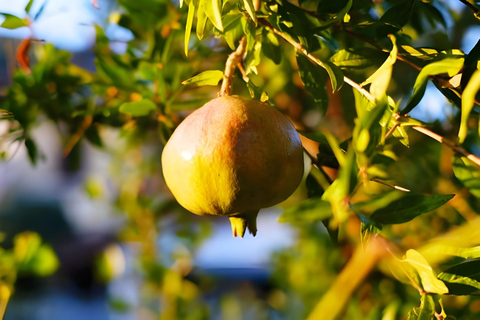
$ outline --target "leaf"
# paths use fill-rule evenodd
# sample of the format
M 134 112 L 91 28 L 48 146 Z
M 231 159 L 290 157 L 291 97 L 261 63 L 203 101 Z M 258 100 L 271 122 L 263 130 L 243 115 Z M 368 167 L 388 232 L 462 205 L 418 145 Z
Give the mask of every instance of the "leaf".
M 372 57 L 369 55 L 364 55 L 357 52 L 352 52 L 348 50 L 342 49 L 334 54 L 329 60 L 341 69 L 352 70 L 362 69 L 373 65 Z
M 471 50 L 465 58 L 464 68 L 462 74 L 461 83 L 461 87 L 464 88 L 466 87 L 470 79 L 473 74 L 477 69 L 477 65 L 479 60 L 480 60 L 480 39 L 476 44 Z
M 325 29 L 327 27 L 337 22 L 342 21 L 347 14 L 350 10 L 352 6 L 353 2 L 353 0 L 348 0 L 348 1 L 344 7 L 336 14 L 330 19 L 320 24 L 320 27 L 317 28 L 317 30 Z
M 414 0 L 407 0 L 393 6 L 385 12 L 379 20 L 380 26 L 376 29 L 376 33 L 378 37 L 382 37 L 386 36 L 391 33 L 395 33 L 406 25 L 410 19 L 414 5 Z
M 253 4 L 252 0 L 243 0 L 245 7 L 248 13 L 254 22 L 256 26 L 257 23 L 257 20 L 255 10 L 254 4 Z
M 299 69 L 298 71 L 303 82 L 306 90 L 312 95 L 317 106 L 320 112 L 323 114 L 326 112 L 328 105 L 328 95 L 326 91 L 326 83 L 327 79 L 326 75 L 319 66 L 313 65 L 307 58 L 302 55 L 297 55 L 297 62 Z
M 395 37 L 392 35 L 388 35 L 392 42 L 393 46 L 388 57 L 384 63 L 366 80 L 360 85 L 364 86 L 371 83 L 370 92 L 376 99 L 379 99 L 385 95 L 387 89 L 390 82 L 392 71 L 393 66 L 395 63 L 397 58 L 398 50 Z
M 208 70 L 210 71 L 205 71 L 193 77 L 182 82 L 183 85 L 189 85 L 194 84 L 198 86 L 208 85 L 212 86 L 216 86 L 223 77 L 223 72 L 219 70 Z
M 190 39 L 191 32 L 193 21 L 195 10 L 196 10 L 195 5 L 195 1 L 191 0 L 188 6 L 188 13 L 185 30 L 185 37 L 184 41 L 185 51 L 185 55 L 188 56 L 188 50 Z
M 329 75 L 332 86 L 332 89 L 334 93 L 339 90 L 343 86 L 344 82 L 344 75 L 342 71 L 334 64 L 330 62 L 325 62 L 323 66 Z
M 280 64 L 282 56 L 282 51 L 274 35 L 270 32 L 268 32 L 265 28 L 262 37 L 262 51 L 266 57 L 267 57 L 272 60 L 276 65 Z
M 208 17 L 207 17 L 203 8 L 203 6 L 200 6 L 197 11 L 197 18 L 196 33 L 199 40 L 202 40 L 204 35 L 204 32 L 207 20 Z
M 16 29 L 22 27 L 28 26 L 29 25 L 28 20 L 24 19 L 22 19 L 14 15 L 6 13 L 0 13 L 0 15 L 4 15 L 5 19 L 0 26 L 1 27 L 8 29 Z
M 217 29 L 223 32 L 223 27 L 221 11 L 222 6 L 221 2 L 223 1 L 219 0 L 201 0 L 205 11 L 205 13 L 209 19 Z
M 418 195 L 408 195 L 392 202 L 387 206 L 374 212 L 369 218 L 381 224 L 398 224 L 407 222 L 424 213 L 429 212 L 443 205 L 455 196 L 454 194 L 425 196 L 417 194 Z
M 26 146 L 29 159 L 32 164 L 32 165 L 36 165 L 36 164 L 38 157 L 38 153 L 37 148 L 35 143 L 32 139 L 28 138 L 26 139 L 25 140 L 25 146 Z
M 34 0 L 29 0 L 29 1 L 25 7 L 25 9 L 24 9 L 27 14 L 28 14 L 30 10 Z
M 437 278 L 432 268 L 424 257 L 420 253 L 413 249 L 409 249 L 406 253 L 405 259 L 401 261 L 408 263 L 415 269 L 419 276 L 421 280 L 422 286 L 425 291 L 429 293 L 433 293 L 442 294 L 448 293 L 448 289 L 442 281 Z
M 435 303 L 432 296 L 431 295 L 423 294 L 421 297 L 421 301 L 420 306 L 415 308 L 409 312 L 407 319 L 408 320 L 433 320 L 435 315 Z
M 444 281 L 450 289 L 450 293 L 456 295 L 468 295 L 479 290 L 480 290 L 480 260 L 470 260 L 456 265 L 446 270 L 438 275 L 438 278 Z
M 311 198 L 301 202 L 297 205 L 286 209 L 284 213 L 283 213 L 278 221 L 282 223 L 287 222 L 311 222 L 320 221 L 328 218 L 332 216 L 332 208 L 329 202 L 321 199 L 322 198 Z
M 467 158 L 463 156 L 459 155 L 454 155 L 452 158 L 452 166 L 455 177 L 472 193 L 475 197 L 480 198 L 480 168 L 477 166 Z
M 431 63 L 424 67 L 418 75 L 414 85 L 414 90 L 412 95 L 404 109 L 400 112 L 403 114 L 407 114 L 419 103 L 425 92 L 429 75 L 430 76 L 446 73 L 451 77 L 455 75 L 460 71 L 463 66 L 463 59 L 446 58 L 446 59 Z
M 156 110 L 157 108 L 156 104 L 152 101 L 148 99 L 143 99 L 141 100 L 132 102 L 128 102 L 124 103 L 119 107 L 119 111 L 125 113 L 130 114 L 130 115 L 135 117 L 144 116 L 148 115 L 150 112 Z
M 468 119 L 472 109 L 475 103 L 475 97 L 477 93 L 480 89 L 480 70 L 476 70 L 471 77 L 462 94 L 461 105 L 461 120 L 459 132 L 458 134 L 459 142 L 462 143 L 464 142 L 468 132 Z

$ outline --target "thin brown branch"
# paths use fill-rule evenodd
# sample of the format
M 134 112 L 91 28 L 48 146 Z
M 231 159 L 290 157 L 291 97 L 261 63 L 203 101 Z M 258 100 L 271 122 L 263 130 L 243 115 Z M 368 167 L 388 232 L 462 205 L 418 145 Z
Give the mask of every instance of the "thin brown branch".
M 395 185 L 392 185 L 385 182 L 381 180 L 376 178 L 372 178 L 371 181 L 376 182 L 378 183 L 394 189 L 397 190 L 404 192 L 411 192 L 411 190 Z
M 413 126 L 412 128 L 417 131 L 445 145 L 453 150 L 458 153 L 460 153 L 479 166 L 480 166 L 480 158 L 472 154 L 452 141 L 449 140 L 437 134 L 426 128 L 417 126 Z
M 63 156 L 66 158 L 70 153 L 75 146 L 80 140 L 83 136 L 85 132 L 90 126 L 92 123 L 92 116 L 90 115 L 91 116 L 86 116 L 80 125 L 77 130 L 70 138 L 64 148 L 63 152 Z
M 471 10 L 473 10 L 472 11 L 477 19 L 480 18 L 480 9 L 479 9 L 472 4 L 466 0 L 460 0 L 460 2 L 461 2 Z
M 324 67 L 324 63 L 322 61 L 311 54 L 299 43 L 295 41 L 287 35 L 273 27 L 266 19 L 261 18 L 257 20 L 262 24 L 268 29 L 289 43 L 298 51 L 305 55 L 309 60 L 318 65 Z M 374 103 L 374 97 L 366 90 L 362 86 L 351 79 L 345 76 L 344 77 L 344 82 L 348 84 L 364 95 L 368 99 Z
M 479 166 L 480 166 L 480 158 L 470 153 L 463 148 L 451 141 L 425 128 L 417 126 L 412 127 L 419 132 L 430 137 L 439 142 L 445 145 L 455 151 L 465 156 L 473 162 Z M 305 55 L 309 60 L 318 65 L 324 67 L 324 63 L 320 60 L 308 52 L 301 44 L 297 42 L 287 35 L 273 27 L 265 18 L 261 18 L 257 20 L 262 24 L 268 29 L 289 43 L 298 51 Z M 362 86 L 351 79 L 345 76 L 344 77 L 344 82 L 348 84 L 362 94 L 366 98 L 371 102 L 375 103 L 374 97 L 364 88 Z
M 226 62 L 223 81 L 221 89 L 219 93 L 220 96 L 230 95 L 232 94 L 232 90 L 234 74 L 237 65 L 241 60 L 245 52 L 247 41 L 246 36 L 241 38 L 238 48 L 234 52 L 230 54 Z

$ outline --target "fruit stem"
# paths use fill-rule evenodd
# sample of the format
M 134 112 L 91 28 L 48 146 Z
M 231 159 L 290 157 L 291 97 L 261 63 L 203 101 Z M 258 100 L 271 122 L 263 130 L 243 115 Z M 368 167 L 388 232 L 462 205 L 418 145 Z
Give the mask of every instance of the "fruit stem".
M 257 216 L 259 211 L 252 211 L 250 212 L 242 213 L 229 217 L 231 224 L 232 229 L 232 233 L 234 237 L 240 236 L 242 239 L 244 235 L 247 228 L 252 235 L 255 236 L 257 232 L 256 221 Z
M 218 96 L 228 96 L 232 94 L 233 81 L 235 69 L 237 65 L 242 59 L 245 52 L 246 48 L 247 41 L 246 36 L 243 36 L 239 42 L 239 45 L 235 51 L 230 54 L 226 62 L 223 80 L 221 89 Z

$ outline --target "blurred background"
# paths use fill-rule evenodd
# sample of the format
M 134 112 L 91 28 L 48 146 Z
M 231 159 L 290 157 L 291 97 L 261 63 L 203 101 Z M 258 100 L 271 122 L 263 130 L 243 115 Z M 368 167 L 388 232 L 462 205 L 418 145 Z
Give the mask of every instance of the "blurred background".
M 332 244 L 323 223 L 291 224 L 277 222 L 285 208 L 306 196 L 305 181 L 290 200 L 280 206 L 263 210 L 259 216 L 257 237 L 246 235 L 244 239 L 232 238 L 229 219 L 196 217 L 179 207 L 164 186 L 160 170 L 161 137 L 153 137 L 138 123 L 134 132 L 112 120 L 112 126 L 86 132 L 87 140 L 76 143 L 66 152 L 65 147 L 80 124 L 71 131 L 60 123 L 45 121 L 29 127 L 29 134 L 35 141 L 35 164 L 32 164 L 32 150 L 25 146 L 7 121 L 0 121 L 1 147 L 4 161 L 0 163 L 0 227 L 3 249 L 3 277 L 15 277 L 16 285 L 5 315 L 7 320 L 113 319 L 302 319 L 328 288 L 352 253 L 352 246 Z M 98 70 L 98 50 L 103 50 L 97 31 L 102 29 L 110 52 L 121 55 L 131 49 L 127 44 L 139 37 L 117 20 L 126 9 L 114 0 L 99 0 L 95 8 L 90 0 L 34 0 L 29 14 L 35 21 L 29 26 L 12 30 L 0 28 L 0 91 L 3 96 L 12 84 L 18 64 L 15 52 L 24 38 L 35 38 L 29 56 L 33 65 L 38 62 L 53 70 L 67 64 L 57 63 L 66 59 L 86 72 L 104 74 L 106 70 Z M 407 287 L 375 271 L 354 297 L 346 312 L 346 319 L 380 319 L 386 315 L 404 315 L 419 302 L 416 289 Z M 393 227 L 386 232 L 407 248 L 415 246 L 446 228 L 447 222 L 457 223 L 466 219 L 451 207 L 434 216 L 429 215 L 410 224 Z M 419 167 L 419 150 L 431 149 L 429 161 L 442 166 L 452 155 L 435 142 L 426 141 L 399 152 L 399 161 L 411 162 L 411 172 L 398 172 L 399 180 L 409 185 L 422 185 L 418 172 L 428 175 L 432 166 Z M 429 83 L 426 95 L 411 116 L 440 126 L 458 116 L 458 111 Z M 296 117 L 310 128 L 328 127 L 341 141 L 351 136 L 351 120 L 339 122 L 334 112 L 325 116 L 309 108 Z M 277 83 L 270 79 L 265 83 L 280 108 L 294 102 L 296 84 L 287 79 L 290 71 L 286 66 L 277 67 L 266 62 L 264 68 L 279 68 Z M 479 38 L 480 25 L 469 24 L 456 36 L 455 21 L 447 20 L 446 36 L 461 39 L 456 48 L 469 52 Z M 177 107 L 180 115 L 214 96 L 214 90 L 199 90 L 183 95 Z M 458 317 L 480 313 L 480 300 L 472 305 L 466 297 L 450 297 L 450 304 Z M 0 12 L 24 17 L 28 0 L 0 1 Z M 199 61 L 192 67 L 178 62 L 178 68 L 193 69 L 205 61 L 218 45 L 213 38 L 193 58 Z M 18 272 L 9 271 L 9 252 L 31 254 L 29 263 L 18 267 Z M 466 10 L 460 1 L 440 2 L 458 17 L 467 16 Z M 417 40 L 418 45 L 442 47 L 433 30 L 426 38 Z M 394 71 L 412 84 L 416 73 L 399 69 Z M 100 84 L 96 90 L 113 97 L 112 85 Z M 68 79 L 51 77 L 50 83 L 69 86 Z M 87 90 L 69 98 L 74 100 L 95 95 Z M 428 233 L 412 234 L 426 225 L 430 226 Z M 181 31 L 175 40 L 180 48 L 183 40 Z M 340 95 L 330 96 L 332 106 Z M 206 63 L 221 65 L 221 60 Z M 58 49 L 69 52 L 66 57 Z M 80 71 L 71 69 L 71 76 Z M 397 95 L 405 94 L 400 87 Z M 421 139 L 413 134 L 412 141 Z

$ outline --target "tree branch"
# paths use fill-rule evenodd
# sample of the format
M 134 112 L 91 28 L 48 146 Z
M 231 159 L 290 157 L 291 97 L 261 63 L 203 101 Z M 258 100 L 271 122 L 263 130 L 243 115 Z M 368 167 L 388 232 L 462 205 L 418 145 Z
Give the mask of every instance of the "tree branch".
M 461 2 L 469 8 L 473 12 L 475 17 L 478 19 L 480 19 L 480 10 L 472 4 L 466 0 L 460 0 L 460 2 Z
M 235 69 L 237 65 L 242 59 L 245 52 L 247 41 L 245 36 L 243 36 L 240 41 L 236 51 L 230 54 L 226 62 L 223 81 L 221 89 L 219 93 L 220 96 L 231 95 L 232 91 L 233 81 Z
M 479 166 L 480 166 L 480 158 L 470 153 L 463 148 L 451 141 L 425 128 L 417 126 L 414 126 L 413 129 L 445 145 L 455 151 L 465 156 L 473 162 Z M 309 60 L 318 65 L 324 67 L 324 63 L 320 60 L 308 52 L 301 44 L 297 42 L 287 35 L 273 27 L 265 18 L 261 18 L 257 20 L 262 24 L 268 29 L 289 43 L 298 51 L 305 55 Z M 375 104 L 375 98 L 364 88 L 362 86 L 351 79 L 345 76 L 344 77 L 344 82 L 348 84 L 359 92 L 370 101 Z
M 455 143 L 437 134 L 426 128 L 417 126 L 413 126 L 412 128 L 417 131 L 445 145 L 455 151 L 455 152 L 460 153 L 479 166 L 480 166 L 480 158 L 470 153 L 463 148 L 459 146 Z

